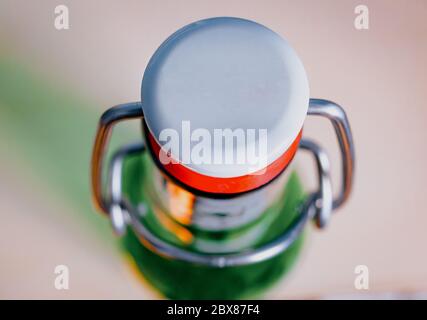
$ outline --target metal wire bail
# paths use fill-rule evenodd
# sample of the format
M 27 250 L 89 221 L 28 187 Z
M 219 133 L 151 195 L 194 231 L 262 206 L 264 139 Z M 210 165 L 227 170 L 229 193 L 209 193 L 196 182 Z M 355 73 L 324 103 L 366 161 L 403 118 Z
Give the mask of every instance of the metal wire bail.
M 122 235 L 126 232 L 127 226 L 131 226 L 139 238 L 150 244 L 150 249 L 165 256 L 184 261 L 216 267 L 236 266 L 249 264 L 267 260 L 285 251 L 298 237 L 309 220 L 314 219 L 318 228 L 324 228 L 330 220 L 332 211 L 343 205 L 348 198 L 351 191 L 354 173 L 354 147 L 350 127 L 344 110 L 338 105 L 330 101 L 318 99 L 310 99 L 308 114 L 327 118 L 331 121 L 336 133 L 340 148 L 342 160 L 342 184 L 337 196 L 333 199 L 333 194 L 328 157 L 322 148 L 312 141 L 303 138 L 300 144 L 300 148 L 309 151 L 314 157 L 318 173 L 318 190 L 310 194 L 302 206 L 300 214 L 283 234 L 271 242 L 258 248 L 246 250 L 238 253 L 215 255 L 192 252 L 163 241 L 145 227 L 139 218 L 138 210 L 122 194 L 122 170 L 124 159 L 129 156 L 141 154 L 145 149 L 142 144 L 130 145 L 123 148 L 115 154 L 110 164 L 109 171 L 108 192 L 103 192 L 102 187 L 102 176 L 103 156 L 109 136 L 114 125 L 120 121 L 143 117 L 141 103 L 132 103 L 116 106 L 106 111 L 101 118 L 99 125 L 92 157 L 92 187 L 94 202 L 99 209 L 109 215 L 113 228 L 118 235 Z

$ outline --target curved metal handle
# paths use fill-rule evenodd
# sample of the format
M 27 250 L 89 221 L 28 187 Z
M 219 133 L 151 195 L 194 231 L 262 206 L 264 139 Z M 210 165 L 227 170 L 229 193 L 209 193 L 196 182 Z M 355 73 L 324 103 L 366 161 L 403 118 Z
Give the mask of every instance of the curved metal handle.
M 332 189 L 329 176 L 329 162 L 325 152 L 313 142 L 304 139 L 299 146 L 312 153 L 316 161 L 319 172 L 319 191 L 312 194 L 304 201 L 300 213 L 286 230 L 276 239 L 258 248 L 252 249 L 237 253 L 227 254 L 209 254 L 197 253 L 168 243 L 161 239 L 149 230 L 140 220 L 140 214 L 137 207 L 124 198 L 122 192 L 122 169 L 124 161 L 127 156 L 135 155 L 144 151 L 143 144 L 125 146 L 114 155 L 110 165 L 109 188 L 111 195 L 110 217 L 113 227 L 117 234 L 122 235 L 126 230 L 126 225 L 130 225 L 143 244 L 148 243 L 148 248 L 158 254 L 182 261 L 216 267 L 237 266 L 250 264 L 265 261 L 283 252 L 292 245 L 301 233 L 306 223 L 318 214 L 317 199 L 323 199 L 322 213 L 329 215 L 332 205 Z
M 314 217 L 317 227 L 324 228 L 330 219 L 333 208 L 333 199 L 332 184 L 330 174 L 330 170 L 329 159 L 325 151 L 318 146 L 315 142 L 304 138 L 300 143 L 300 148 L 310 151 L 313 154 L 317 169 L 318 187 L 318 191 L 312 193 L 311 196 L 313 202 L 313 206 L 317 209 Z
M 342 159 L 342 183 L 341 188 L 337 196 L 333 201 L 333 209 L 336 209 L 343 205 L 348 198 L 351 192 L 353 182 L 355 162 L 355 155 L 352 135 L 349 123 L 344 109 L 336 103 L 327 100 L 317 99 L 310 99 L 308 114 L 310 115 L 321 116 L 330 120 L 335 130 L 339 145 Z
M 331 211 L 342 205 L 347 199 L 351 191 L 354 169 L 354 149 L 350 127 L 344 110 L 338 105 L 329 101 L 317 99 L 311 99 L 308 114 L 326 117 L 331 121 L 335 129 L 339 143 L 343 161 L 343 185 L 336 199 L 332 200 L 332 188 L 329 173 L 329 164 L 327 156 L 321 148 L 313 142 L 306 140 L 302 141 L 300 147 L 307 150 L 311 151 L 315 158 L 318 170 L 319 190 L 310 195 L 304 203 L 300 214 L 284 233 L 273 241 L 261 247 L 233 254 L 217 255 L 197 253 L 169 244 L 156 236 L 140 222 L 138 210 L 127 200 L 122 198 L 121 184 L 123 159 L 129 154 L 135 154 L 144 151 L 143 145 L 134 145 L 121 150 L 114 156 L 111 164 L 110 173 L 109 190 L 112 196 L 108 198 L 104 195 L 102 188 L 102 170 L 103 158 L 108 138 L 114 125 L 123 120 L 139 118 L 143 117 L 142 107 L 139 102 L 120 105 L 107 110 L 102 116 L 99 124 L 92 156 L 92 185 L 94 201 L 98 208 L 110 216 L 113 226 L 117 233 L 122 234 L 126 231 L 126 225 L 131 226 L 139 238 L 150 244 L 150 248 L 158 253 L 176 259 L 216 267 L 234 266 L 250 264 L 267 260 L 285 251 L 298 237 L 307 221 L 315 217 L 317 221 L 318 226 L 323 227 L 329 219 Z
M 103 113 L 100 119 L 93 148 L 91 164 L 91 180 L 93 201 L 97 209 L 108 215 L 109 213 L 109 204 L 103 192 L 103 186 L 102 177 L 104 156 L 106 147 L 114 125 L 121 121 L 139 118 L 143 118 L 143 112 L 141 102 L 133 102 L 116 106 L 109 109 Z

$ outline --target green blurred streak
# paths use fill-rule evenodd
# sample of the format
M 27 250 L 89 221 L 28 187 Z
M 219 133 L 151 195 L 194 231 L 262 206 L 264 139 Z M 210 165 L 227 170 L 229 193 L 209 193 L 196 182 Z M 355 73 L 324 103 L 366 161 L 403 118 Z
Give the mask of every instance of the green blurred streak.
M 34 74 L 17 61 L 2 57 L 0 61 L 0 136 L 1 152 L 9 152 L 18 157 L 33 171 L 35 175 L 52 187 L 52 193 L 56 197 L 60 197 L 67 207 L 71 208 L 70 212 L 74 212 L 82 219 L 106 238 L 112 239 L 110 229 L 106 219 L 95 212 L 91 204 L 91 195 L 89 185 L 89 173 L 90 155 L 97 122 L 100 115 L 95 110 L 91 104 L 72 94 L 61 86 L 51 84 L 40 76 Z

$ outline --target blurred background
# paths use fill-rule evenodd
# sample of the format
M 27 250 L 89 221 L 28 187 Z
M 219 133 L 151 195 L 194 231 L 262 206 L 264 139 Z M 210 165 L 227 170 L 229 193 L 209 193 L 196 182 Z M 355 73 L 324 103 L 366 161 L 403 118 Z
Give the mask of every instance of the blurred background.
M 132 298 L 160 298 L 134 271 L 122 253 L 106 219 L 95 211 L 91 203 L 89 185 L 89 160 L 97 121 L 103 110 L 115 104 L 139 100 L 142 75 L 150 57 L 161 43 L 177 29 L 196 20 L 217 16 L 235 16 L 254 20 L 270 28 L 289 40 L 300 56 L 308 73 L 312 97 L 331 99 L 345 107 L 353 129 L 357 158 L 356 184 L 350 202 L 335 215 L 325 231 L 312 230 L 301 258 L 291 274 L 264 296 L 273 299 L 293 298 L 402 297 L 427 298 L 427 209 L 424 201 L 427 195 L 427 104 L 427 1 L 348 0 L 260 1 L 251 0 L 113 1 L 76 0 L 34 1 L 0 0 L 0 213 L 2 230 L 0 234 L 0 298 Z M 339 172 L 338 150 L 329 124 L 308 119 L 304 135 L 313 137 L 330 151 L 335 180 Z M 63 264 L 70 268 L 70 289 L 61 291 L 54 288 L 54 267 Z M 361 3 L 369 7 L 369 30 L 358 30 L 354 27 L 355 7 Z M 54 25 L 55 7 L 62 4 L 69 8 L 69 30 L 57 30 Z M 355 290 L 355 268 L 358 264 L 369 267 L 369 290 Z M 140 139 L 136 125 L 118 129 L 113 145 Z M 313 183 L 314 169 L 308 159 L 298 159 L 309 188 Z

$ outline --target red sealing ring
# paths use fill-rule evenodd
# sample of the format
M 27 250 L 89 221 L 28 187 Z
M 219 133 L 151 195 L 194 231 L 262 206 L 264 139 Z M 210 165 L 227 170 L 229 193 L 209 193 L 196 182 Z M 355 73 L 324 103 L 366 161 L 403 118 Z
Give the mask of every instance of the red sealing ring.
M 169 174 L 182 183 L 190 187 L 203 192 L 212 193 L 230 194 L 246 192 L 257 188 L 269 182 L 282 172 L 292 160 L 297 150 L 302 134 L 302 129 L 288 149 L 277 159 L 266 167 L 266 168 L 251 174 L 233 177 L 214 177 L 205 175 L 198 173 L 179 163 L 170 161 L 168 164 L 160 164 Z M 148 140 L 154 156 L 170 157 L 161 147 L 148 129 L 147 132 Z

